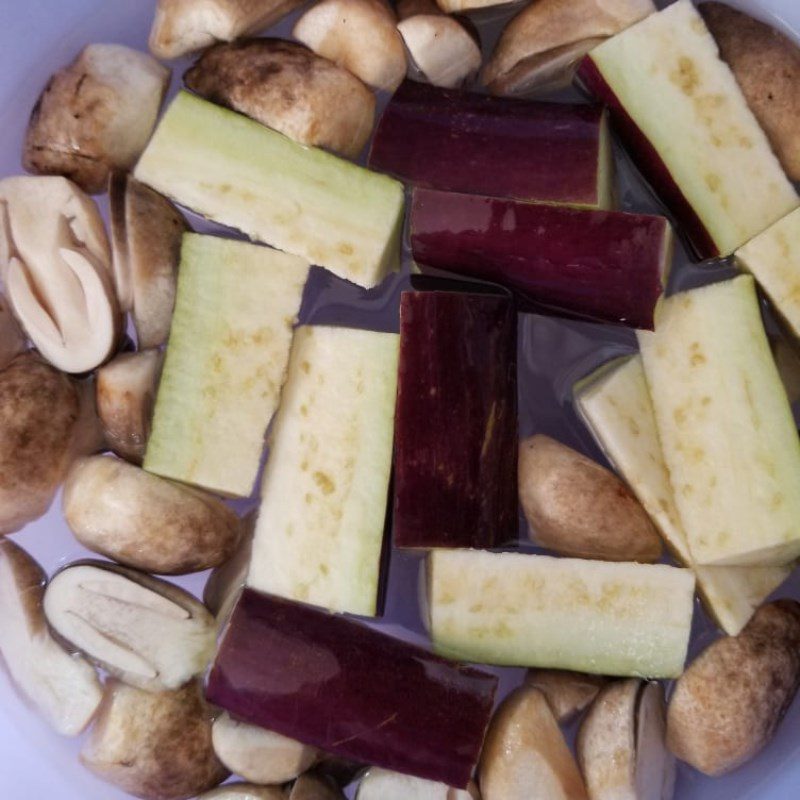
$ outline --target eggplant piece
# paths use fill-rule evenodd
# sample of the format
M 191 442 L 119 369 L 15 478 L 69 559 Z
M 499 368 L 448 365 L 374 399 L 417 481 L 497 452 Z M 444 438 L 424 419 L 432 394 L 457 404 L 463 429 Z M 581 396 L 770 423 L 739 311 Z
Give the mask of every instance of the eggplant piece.
M 545 305 L 573 315 L 622 324 L 639 329 L 653 329 L 655 307 L 665 285 L 671 261 L 673 237 L 668 220 L 659 216 L 559 207 L 416 188 L 412 195 L 410 222 L 413 259 L 422 267 L 430 267 L 500 284 L 516 292 L 525 305 Z
M 370 168 L 390 174 L 407 183 L 433 189 L 596 208 L 613 207 L 613 163 L 606 115 L 601 106 L 532 102 L 439 88 L 407 80 L 401 85 L 386 108 L 377 127 L 368 162 Z
M 478 758 L 490 717 L 497 684 L 496 676 L 462 665 L 449 662 L 417 646 L 393 638 L 347 618 L 245 588 L 226 630 L 207 685 L 207 698 L 241 720 L 267 728 L 339 756 L 463 788 L 467 787 Z
M 436 291 L 432 292 L 404 292 L 401 298 L 401 349 L 395 439 L 394 537 L 397 547 L 457 547 L 492 548 L 516 537 L 518 520 L 516 488 L 517 408 L 516 371 L 516 315 L 509 297 Z

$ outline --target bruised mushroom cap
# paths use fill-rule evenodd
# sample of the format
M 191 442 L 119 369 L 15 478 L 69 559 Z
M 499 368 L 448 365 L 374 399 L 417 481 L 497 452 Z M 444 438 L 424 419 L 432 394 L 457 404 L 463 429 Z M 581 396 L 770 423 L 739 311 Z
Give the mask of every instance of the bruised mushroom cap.
M 61 370 L 72 373 L 87 373 L 108 358 L 117 344 L 121 321 L 110 275 L 110 251 L 102 220 L 93 201 L 71 182 L 61 177 L 13 177 L 0 181 L 0 267 L 8 298 L 27 334 L 44 357 Z
M 144 149 L 154 127 L 170 76 L 169 70 L 146 54 L 118 44 L 93 44 L 86 47 L 72 63 L 53 75 L 34 107 L 26 136 L 23 159 L 26 170 L 41 175 L 62 175 L 71 179 L 86 191 L 92 193 L 104 191 L 111 169 L 129 169 Z

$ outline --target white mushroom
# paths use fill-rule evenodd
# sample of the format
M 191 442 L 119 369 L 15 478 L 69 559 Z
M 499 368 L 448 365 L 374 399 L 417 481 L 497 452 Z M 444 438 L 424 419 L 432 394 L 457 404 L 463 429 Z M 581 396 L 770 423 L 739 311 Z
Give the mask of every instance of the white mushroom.
M 52 77 L 43 91 L 32 113 L 26 138 L 23 160 L 26 169 L 37 174 L 66 176 L 90 193 L 104 191 L 111 169 L 130 169 L 144 149 L 151 134 L 169 81 L 170 71 L 147 54 L 117 44 L 94 44 L 86 47 L 75 60 Z
M 42 607 L 47 577 L 41 567 L 23 550 L 8 539 L 0 539 L 0 655 L 20 692 L 41 714 L 55 731 L 63 735 L 77 735 L 87 726 L 101 702 L 102 689 L 94 668 L 85 659 L 68 654 L 50 635 Z
M 394 12 L 385 0 L 320 0 L 300 17 L 293 29 L 293 36 L 318 54 L 347 69 L 370 86 L 392 92 L 405 77 L 407 68 L 405 50 L 402 39 L 397 29 Z
M 14 357 L 24 351 L 26 345 L 25 338 L 14 316 L 9 303 L 5 296 L 0 293 L 0 371 L 9 364 Z
M 90 371 L 108 358 L 117 344 L 121 321 L 111 281 L 109 247 L 102 220 L 94 203 L 75 185 L 62 177 L 13 177 L 0 181 L 0 268 L 8 297 L 15 313 L 33 343 L 47 360 L 64 372 L 79 373 Z
M 301 4 L 305 0 L 158 0 L 153 25 L 150 33 L 149 46 L 152 53 L 159 58 L 172 59 L 200 50 L 213 44 L 217 41 L 232 41 L 240 37 L 268 28 Z

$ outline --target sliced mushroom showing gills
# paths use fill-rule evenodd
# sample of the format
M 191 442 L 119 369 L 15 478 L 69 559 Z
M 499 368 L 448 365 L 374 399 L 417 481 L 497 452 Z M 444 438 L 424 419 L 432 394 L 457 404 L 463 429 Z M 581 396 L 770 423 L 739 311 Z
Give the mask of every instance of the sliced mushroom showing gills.
M 115 349 L 121 329 L 121 320 L 110 273 L 110 250 L 102 220 L 95 203 L 66 178 L 52 177 L 12 177 L 0 181 L 0 269 L 8 298 L 17 317 L 35 346 L 48 361 L 65 372 L 82 373 L 90 371 L 106 360 Z
M 576 746 L 579 761 L 591 800 L 673 800 L 675 785 L 675 759 L 666 747 L 664 694 L 660 684 L 643 682 L 638 680 L 627 680 L 609 684 L 599 695 L 590 709 L 579 730 Z
M 204 671 L 214 651 L 216 627 L 212 616 L 195 598 L 176 586 L 141 573 L 104 562 L 86 561 L 69 566 L 54 576 L 44 596 L 44 609 L 48 622 L 55 634 L 107 671 L 133 686 L 152 691 L 176 689 Z

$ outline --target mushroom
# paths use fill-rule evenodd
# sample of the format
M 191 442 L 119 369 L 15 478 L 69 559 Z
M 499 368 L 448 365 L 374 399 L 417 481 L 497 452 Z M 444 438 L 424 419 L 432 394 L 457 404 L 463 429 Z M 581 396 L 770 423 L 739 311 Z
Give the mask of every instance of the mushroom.
M 428 82 L 436 86 L 451 88 L 460 86 L 475 75 L 480 68 L 482 59 L 479 34 L 469 19 L 443 14 L 432 0 L 401 0 L 397 8 L 400 21 L 397 26 L 407 48 L 411 63 Z
M 268 28 L 302 4 L 305 0 L 158 0 L 153 25 L 150 32 L 149 45 L 151 51 L 157 58 L 172 59 L 206 48 L 218 41 L 232 41 Z
M 539 690 L 529 686 L 523 686 L 508 696 L 495 713 L 487 734 L 479 768 L 479 782 L 483 800 L 588 800 L 587 792 L 577 765 L 544 696 Z
M 281 788 L 275 787 L 241 783 L 235 783 L 222 786 L 200 795 L 197 800 L 286 800 L 287 796 Z
M 244 114 L 303 144 L 321 147 L 350 158 L 357 157 L 369 138 L 374 123 L 375 96 L 359 79 L 349 72 L 299 44 L 276 39 L 253 39 L 211 47 L 184 76 L 187 87 L 205 98 Z
M 108 445 L 118 455 L 136 464 L 142 464 L 149 434 L 157 386 L 164 355 L 158 350 L 152 349 L 134 353 L 122 353 L 99 369 L 96 376 L 96 399 L 98 413 Z
M 367 84 L 381 90 L 394 91 L 405 76 L 407 67 L 404 45 L 397 28 L 394 12 L 385 0 L 320 0 L 301 16 L 294 26 L 293 36 L 318 54 L 347 69 Z
M 344 796 L 335 783 L 323 776 L 310 772 L 300 776 L 286 793 L 286 800 L 345 800 Z
M 235 552 L 241 535 L 240 521 L 235 512 L 220 499 L 202 490 L 159 477 L 111 456 L 95 456 L 77 461 L 70 471 L 64 487 L 63 506 L 66 520 L 79 542 L 91 550 L 131 567 L 161 574 L 186 574 L 224 564 Z
M 105 190 L 111 169 L 130 169 L 144 148 L 153 130 L 171 73 L 147 54 L 117 44 L 93 44 L 85 47 L 74 61 L 53 75 L 40 96 L 32 112 L 24 146 L 23 163 L 26 170 L 41 175 L 63 175 L 91 194 Z
M 139 349 L 158 347 L 165 343 L 169 333 L 175 301 L 178 268 L 183 234 L 190 229 L 183 216 L 169 200 L 126 174 L 114 173 L 109 183 L 109 190 L 114 276 L 117 295 L 122 311 L 131 311 Z
M 204 701 L 200 684 L 196 680 L 177 690 L 153 693 L 109 679 L 97 719 L 81 752 L 81 762 L 98 777 L 143 800 L 173 800 L 195 796 L 220 784 L 229 775 L 216 757 L 211 744 L 212 711 Z
M 520 442 L 518 479 L 521 504 L 528 523 L 531 540 L 562 555 L 603 560 L 651 562 L 658 561 L 662 553 L 662 540 L 647 513 L 632 493 L 615 474 L 574 450 L 546 436 L 537 435 Z
M 51 628 L 59 637 L 105 670 L 129 684 L 150 691 L 160 691 L 179 688 L 204 671 L 214 653 L 216 629 L 213 617 L 201 603 L 183 589 L 148 575 L 105 562 L 83 561 L 66 567 L 53 577 L 44 595 L 44 611 Z
M 241 519 L 241 537 L 235 553 L 225 562 L 212 570 L 205 585 L 203 597 L 205 605 L 217 618 L 220 623 L 226 621 L 241 591 L 245 585 L 251 560 L 253 540 L 257 516 L 254 510 Z
M 6 367 L 14 358 L 25 350 L 26 346 L 25 338 L 14 316 L 9 303 L 5 296 L 0 293 L 0 370 Z
M 530 669 L 526 677 L 525 684 L 537 688 L 545 697 L 558 723 L 565 724 L 591 704 L 607 681 L 602 676 L 552 669 Z
M 31 340 L 44 357 L 62 371 L 74 373 L 88 372 L 108 358 L 115 349 L 122 325 L 109 270 L 110 251 L 102 220 L 94 202 L 71 182 L 62 177 L 12 177 L 0 181 L 0 268 L 8 299 Z
M 603 689 L 588 713 L 579 730 L 576 747 L 579 762 L 591 800 L 672 800 L 675 786 L 675 759 L 666 748 L 664 698 L 662 687 L 656 683 L 646 683 L 636 680 L 614 682 Z
M 356 800 L 479 800 L 480 796 L 475 785 L 471 783 L 467 790 L 455 789 L 444 784 L 374 767 L 362 777 L 356 796 Z
M 213 722 L 212 740 L 215 751 L 221 762 L 232 772 L 251 782 L 259 784 L 281 784 L 294 779 L 311 767 L 317 758 L 317 749 L 263 728 L 233 719 L 229 714 L 224 713 Z
M 572 79 L 576 65 L 587 52 L 607 38 L 625 29 L 657 10 L 652 0 L 540 0 L 527 6 L 506 25 L 485 68 L 480 79 L 493 95 L 522 95 L 537 91 L 545 91 L 566 86 Z
M 707 775 L 718 776 L 732 771 L 758 754 L 771 740 L 797 692 L 800 681 L 800 603 L 792 600 L 780 600 L 761 607 L 738 636 L 721 638 L 714 642 L 695 659 L 677 682 L 669 703 L 667 715 L 667 744 L 676 756 Z
M 82 732 L 95 714 L 102 698 L 102 688 L 94 669 L 85 659 L 68 654 L 50 635 L 42 607 L 47 575 L 38 563 L 21 548 L 7 539 L 0 539 L 0 655 L 20 692 L 58 734 L 73 736 Z
M 94 413 L 93 387 L 88 383 L 79 383 L 45 363 L 35 353 L 25 353 L 16 357 L 0 374 L 0 534 L 13 532 L 46 513 L 74 458 L 98 450 L 103 438 Z

